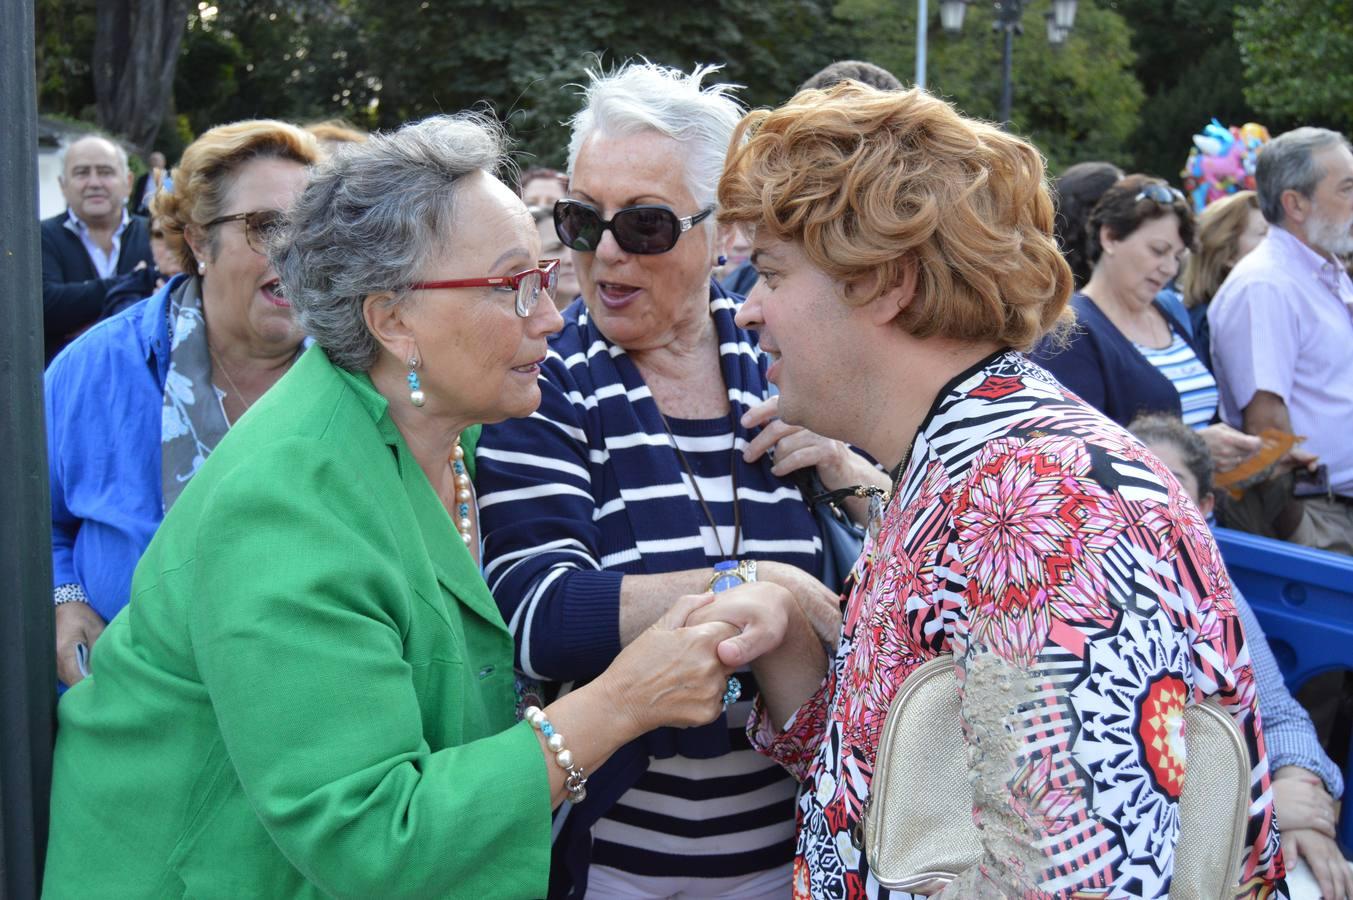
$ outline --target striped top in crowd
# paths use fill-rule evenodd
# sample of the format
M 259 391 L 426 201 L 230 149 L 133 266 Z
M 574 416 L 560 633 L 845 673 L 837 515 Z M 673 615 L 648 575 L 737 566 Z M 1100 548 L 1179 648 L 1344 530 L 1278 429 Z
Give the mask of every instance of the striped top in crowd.
M 593 678 L 618 654 L 620 586 L 623 575 L 706 569 L 732 553 L 734 510 L 730 464 L 735 467 L 741 523 L 738 556 L 787 563 L 815 573 L 822 554 L 816 524 L 797 487 L 772 475 L 768 458 L 747 465 L 741 454 L 753 436 L 738 422 L 747 409 L 767 398 L 766 364 L 753 336 L 734 325 L 735 301 L 712 284 L 710 310 L 719 338 L 721 368 L 729 397 L 730 415 L 712 420 L 664 420 L 635 363 L 592 324 L 581 302 L 571 306 L 542 368 L 540 409 L 530 417 L 487 427 L 477 450 L 479 502 L 485 538 L 485 576 L 517 642 L 519 667 L 532 677 L 561 683 Z M 705 728 L 660 730 L 623 749 L 589 780 L 589 800 L 569 811 L 556 848 L 590 855 L 593 862 L 657 877 L 703 874 L 717 878 L 750 874 L 789 862 L 794 854 L 793 783 L 779 767 L 750 750 L 743 732 L 748 706 L 745 701 Z M 719 530 L 711 529 L 672 443 L 682 450 Z M 595 846 L 585 832 L 596 825 Z
M 1178 331 L 1171 329 L 1172 342 L 1168 347 L 1158 349 L 1135 344 L 1146 360 L 1171 382 L 1178 392 L 1182 409 L 1182 420 L 1192 428 L 1201 429 L 1210 424 L 1216 415 L 1219 399 L 1216 379 L 1199 358 L 1196 352 Z

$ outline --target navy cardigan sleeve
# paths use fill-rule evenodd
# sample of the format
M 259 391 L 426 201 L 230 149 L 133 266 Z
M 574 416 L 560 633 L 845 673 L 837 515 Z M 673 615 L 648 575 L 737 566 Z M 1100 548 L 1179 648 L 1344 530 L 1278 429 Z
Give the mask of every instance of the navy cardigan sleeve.
M 1078 322 L 1064 346 L 1047 339 L 1031 353 L 1031 357 L 1050 372 L 1067 388 L 1120 425 L 1126 426 L 1136 416 L 1147 413 L 1160 413 L 1181 416 L 1182 409 L 1178 392 L 1172 383 L 1151 364 L 1086 295 L 1077 293 L 1071 302 Z M 1184 334 L 1182 327 L 1166 310 L 1157 307 L 1175 332 Z

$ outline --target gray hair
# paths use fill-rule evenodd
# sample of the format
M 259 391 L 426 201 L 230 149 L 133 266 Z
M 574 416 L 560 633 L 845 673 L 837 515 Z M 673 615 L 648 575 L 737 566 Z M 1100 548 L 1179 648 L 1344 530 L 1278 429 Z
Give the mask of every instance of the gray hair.
M 1282 196 L 1285 191 L 1294 190 L 1306 197 L 1311 197 L 1325 173 L 1314 159 L 1315 154 L 1329 146 L 1340 145 L 1348 147 L 1349 143 L 1340 133 L 1327 129 L 1312 127 L 1302 127 L 1282 134 L 1265 145 L 1259 154 L 1256 171 L 1257 192 L 1261 210 L 1265 219 L 1273 225 L 1282 225 L 1284 218 Z
M 95 139 L 105 142 L 114 148 L 123 175 L 129 171 L 129 157 L 126 149 L 116 140 L 106 135 L 96 132 L 92 132 L 81 135 L 68 143 L 63 143 L 57 153 L 57 161 L 59 169 L 59 177 L 64 180 L 66 173 L 66 160 L 69 149 L 76 144 L 86 140 Z
M 433 116 L 386 134 L 373 134 L 366 143 L 346 145 L 319 167 L 289 215 L 287 225 L 272 248 L 272 261 L 302 327 L 324 350 L 334 364 L 350 371 L 367 371 L 377 359 L 379 348 L 364 319 L 363 300 L 371 294 L 392 291 L 396 303 L 407 298 L 401 287 L 417 277 L 421 266 L 451 237 L 456 195 L 463 177 L 481 170 L 493 174 L 503 164 L 506 139 L 499 123 L 480 113 Z
M 626 64 L 609 74 L 589 70 L 590 83 L 584 90 L 584 107 L 573 117 L 567 167 L 571 179 L 580 149 L 594 132 L 620 136 L 652 131 L 671 137 L 686 147 L 684 181 L 701 209 L 713 206 L 730 141 L 744 109 L 730 94 L 740 86 L 722 83 L 701 87 L 702 78 L 722 68 L 716 65 L 703 65 L 690 72 L 646 62 Z

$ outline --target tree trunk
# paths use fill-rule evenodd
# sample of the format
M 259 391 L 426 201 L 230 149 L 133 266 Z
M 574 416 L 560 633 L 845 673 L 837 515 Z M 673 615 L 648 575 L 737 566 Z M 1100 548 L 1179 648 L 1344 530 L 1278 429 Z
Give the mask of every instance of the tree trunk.
M 96 8 L 96 35 L 93 53 L 93 72 L 98 118 L 103 129 L 124 136 L 143 156 L 153 148 L 172 89 L 180 45 L 186 26 L 189 0 L 98 0 Z

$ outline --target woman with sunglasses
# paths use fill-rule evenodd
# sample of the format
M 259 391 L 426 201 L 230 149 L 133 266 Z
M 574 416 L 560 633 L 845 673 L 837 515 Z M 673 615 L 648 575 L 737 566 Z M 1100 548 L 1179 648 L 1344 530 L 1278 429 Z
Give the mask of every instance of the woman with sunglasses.
M 45 375 L 58 675 L 71 686 L 82 678 L 83 661 L 108 622 L 127 604 L 133 569 L 164 515 L 229 428 L 295 362 L 303 337 L 266 255 L 265 237 L 279 216 L 295 199 L 320 151 L 313 137 L 287 123 L 259 120 L 212 128 L 186 149 L 174 176 L 174 193 L 160 192 L 153 202 L 157 227 L 176 249 L 182 272 L 145 300 L 91 329 L 54 361 Z
M 1192 209 L 1182 192 L 1146 175 L 1130 175 L 1110 187 L 1095 205 L 1088 220 L 1086 254 L 1092 266 L 1090 279 L 1070 301 L 1079 325 L 1071 337 L 1045 340 L 1032 355 L 1068 388 L 1122 426 L 1140 415 L 1156 413 L 1178 417 L 1202 434 L 1220 471 L 1235 467 L 1259 449 L 1260 441 L 1217 421 L 1218 395 L 1216 382 L 1190 337 L 1190 329 L 1156 298 L 1160 291 L 1174 280 L 1196 233 Z
M 558 263 L 540 259 L 536 226 L 519 198 L 493 175 L 504 157 L 501 129 L 481 116 L 435 117 L 345 149 L 317 168 L 274 249 L 274 265 L 314 345 L 221 442 L 169 513 L 136 570 L 133 603 L 107 627 L 91 673 L 60 702 L 45 888 L 51 896 L 157 897 L 542 897 L 548 884 L 551 807 L 586 797 L 595 771 L 611 751 L 658 725 L 696 726 L 719 716 L 729 673 L 714 648 L 737 631 L 722 622 L 682 628 L 686 615 L 709 598 L 687 598 L 631 644 L 598 679 L 549 705 L 516 712 L 511 636 L 480 575 L 473 447 L 479 423 L 532 414 L 539 401 L 539 367 L 560 317 L 547 297 Z
M 486 577 L 517 641 L 519 667 L 530 677 L 557 683 L 587 683 L 681 596 L 754 579 L 779 583 L 792 591 L 828 641 L 840 630 L 837 596 L 818 581 L 819 529 L 799 490 L 784 476 L 815 464 L 830 489 L 882 476 L 841 446 L 773 420 L 764 358 L 751 335 L 733 323 L 738 302 L 711 278 L 730 234 L 714 224 L 714 190 L 740 110 L 725 85 L 700 86 L 708 67 L 689 74 L 652 65 L 629 65 L 610 75 L 593 75 L 583 108 L 574 118 L 569 154 L 570 190 L 553 211 L 559 238 L 574 254 L 584 303 L 570 306 L 543 368 L 541 409 L 535 416 L 486 428 L 478 453 L 486 542 Z M 731 687 L 728 715 L 706 728 L 655 732 L 621 751 L 595 777 L 586 802 L 572 807 L 559 824 L 551 896 L 628 897 L 782 897 L 787 893 L 793 848 L 793 779 L 749 750 L 742 732 L 756 684 L 745 671 Z

